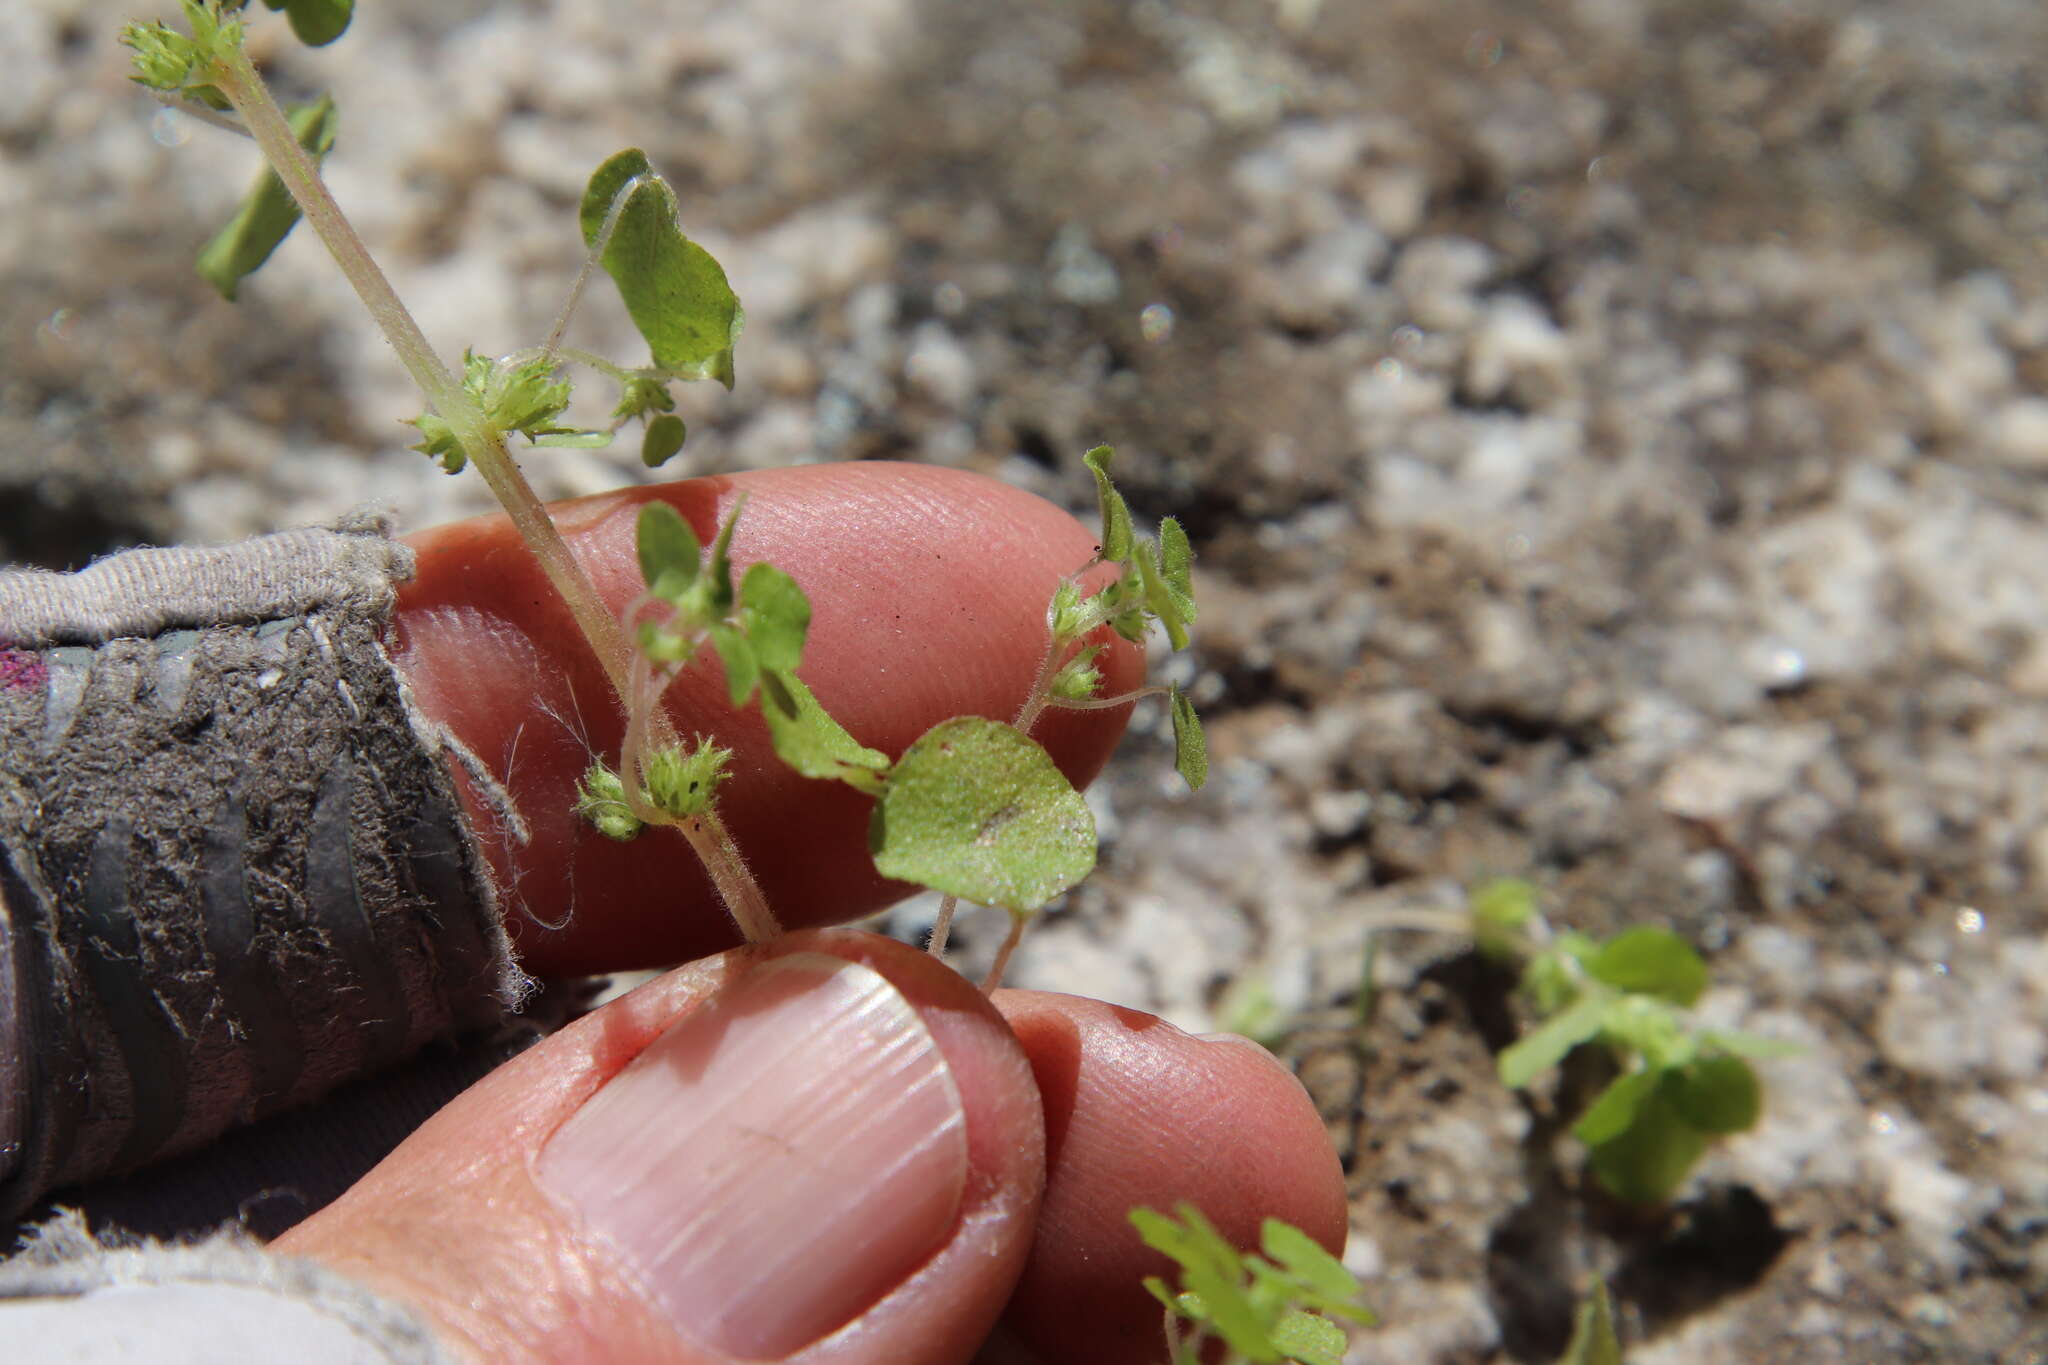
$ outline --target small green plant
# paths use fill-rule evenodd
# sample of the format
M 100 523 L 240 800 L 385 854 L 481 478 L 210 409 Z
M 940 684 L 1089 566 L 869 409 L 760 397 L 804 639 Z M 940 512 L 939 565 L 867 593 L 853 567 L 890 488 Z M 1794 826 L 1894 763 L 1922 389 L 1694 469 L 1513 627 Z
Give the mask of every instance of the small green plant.
M 1195 1207 L 1182 1203 L 1172 1217 L 1141 1206 L 1128 1214 L 1146 1245 L 1166 1255 L 1180 1267 L 1178 1289 L 1158 1277 L 1147 1277 L 1145 1287 L 1162 1304 L 1168 1357 L 1173 1365 L 1200 1365 L 1210 1342 L 1223 1342 L 1226 1365 L 1340 1365 L 1348 1340 L 1337 1319 L 1368 1326 L 1377 1322 L 1374 1314 L 1355 1303 L 1362 1287 L 1344 1266 L 1305 1234 L 1280 1220 L 1269 1219 L 1262 1225 L 1261 1254 L 1238 1251 Z
M 1476 889 L 1470 903 L 1474 937 L 1482 953 L 1521 965 L 1520 992 L 1541 1022 L 1496 1059 L 1502 1083 L 1523 1090 L 1581 1045 L 1603 1047 L 1620 1071 L 1577 1119 L 1572 1132 L 1589 1150 L 1589 1165 L 1601 1186 L 1625 1201 L 1656 1204 L 1671 1197 L 1714 1138 L 1750 1129 L 1761 1114 L 1761 1085 L 1747 1059 L 1784 1055 L 1791 1049 L 1773 1040 L 1736 1032 L 1692 1030 L 1684 1013 L 1707 987 L 1707 966 L 1690 944 L 1662 927 L 1632 927 L 1601 940 L 1576 932 L 1553 933 L 1539 910 L 1536 888 L 1524 881 L 1504 878 Z
M 458 374 L 436 356 L 322 183 L 317 165 L 335 142 L 339 117 L 328 95 L 290 112 L 278 108 L 242 47 L 245 0 L 181 0 L 189 31 L 135 23 L 124 31 L 138 83 L 193 115 L 254 137 L 269 164 L 227 227 L 201 252 L 200 271 L 230 300 L 303 216 L 314 228 L 426 396 L 415 448 L 452 473 L 476 468 L 571 611 L 617 694 L 628 723 L 616 762 L 593 761 L 576 796 L 576 812 L 603 836 L 624 842 L 657 825 L 679 830 L 709 871 L 745 938 L 759 942 L 780 929 L 716 809 L 731 754 L 710 737 L 679 738 L 662 703 L 670 685 L 708 649 L 719 659 L 732 707 L 759 706 L 778 757 L 803 776 L 843 782 L 875 800 L 869 839 L 878 871 L 944 894 L 931 951 L 940 953 L 958 899 L 1004 908 L 1012 925 L 984 986 L 993 990 L 1027 923 L 1094 868 L 1097 830 L 1086 803 L 1028 732 L 1045 710 L 1123 707 L 1140 695 L 1162 694 L 1173 729 L 1176 766 L 1192 788 L 1204 783 L 1208 760 L 1199 722 L 1188 698 L 1173 686 L 1104 697 L 1096 664 L 1110 634 L 1141 642 L 1155 625 L 1178 650 L 1195 616 L 1189 538 L 1170 517 L 1146 540 L 1111 477 L 1108 447 L 1088 452 L 1103 530 L 1098 554 L 1061 580 L 1048 603 L 1040 664 L 1025 700 L 1008 722 L 968 715 L 941 721 L 894 759 L 862 744 L 831 718 L 799 676 L 812 607 L 802 587 L 783 570 L 758 562 L 736 576 L 729 549 L 744 504 L 735 507 L 706 547 L 672 506 L 653 501 L 640 513 L 635 542 L 645 591 L 618 617 L 603 605 L 521 473 L 508 442 L 517 435 L 534 447 L 606 445 L 628 421 L 643 421 L 642 462 L 658 467 L 685 442 L 670 386 L 708 378 L 731 388 L 743 312 L 719 264 L 680 229 L 675 194 L 637 149 L 613 155 L 590 177 L 578 215 L 588 256 L 545 343 L 502 358 L 465 354 Z M 1306 1235 L 1277 1220 L 1266 1223 L 1263 1256 L 1239 1256 L 1191 1207 L 1176 1221 L 1140 1209 L 1131 1216 L 1146 1240 L 1183 1264 L 1183 1292 L 1152 1288 L 1193 1335 L 1170 1337 L 1175 1361 L 1192 1360 L 1212 1334 L 1244 1360 L 1336 1365 L 1344 1336 L 1322 1313 L 1368 1323 L 1350 1276 Z M 648 364 L 630 368 L 561 344 L 571 315 L 596 268 L 610 276 L 651 353 Z M 353 0 L 267 0 L 309 45 L 330 42 L 348 27 Z M 567 424 L 571 363 L 599 373 L 619 389 L 609 426 L 594 431 Z
M 497 358 L 466 354 L 458 376 L 436 357 L 320 180 L 317 163 L 336 138 L 337 114 L 329 96 L 290 114 L 278 108 L 243 50 L 242 0 L 182 0 L 189 33 L 160 24 L 128 27 L 136 80 L 169 101 L 254 136 L 270 165 L 228 227 L 202 254 L 201 269 L 229 299 L 303 215 L 314 227 L 426 395 L 416 448 L 453 473 L 476 467 L 567 604 L 608 676 L 628 719 L 619 761 L 592 764 L 576 800 L 577 811 L 606 837 L 630 840 L 652 825 L 680 830 L 706 867 L 745 937 L 758 941 L 778 933 L 778 923 L 717 813 L 718 788 L 728 775 L 726 751 L 704 737 L 687 743 L 674 733 L 661 699 L 705 646 L 719 657 L 735 709 L 758 702 L 778 755 L 803 776 L 846 782 L 876 801 L 869 835 L 882 874 L 936 889 L 945 897 L 932 949 L 939 952 L 958 899 L 1004 908 L 1013 923 L 987 983 L 993 988 L 1031 917 L 1093 870 L 1097 836 L 1088 806 L 1027 731 L 1047 708 L 1119 707 L 1150 691 L 1163 691 L 1175 734 L 1177 766 L 1193 787 L 1206 777 L 1206 754 L 1194 708 L 1175 687 L 1104 698 L 1095 664 L 1105 631 L 1139 642 L 1154 623 L 1181 649 L 1195 615 L 1189 541 L 1173 518 L 1162 521 L 1157 542 L 1137 536 L 1103 446 L 1085 457 L 1096 480 L 1104 540 L 1096 558 L 1061 581 L 1048 606 L 1042 662 L 1026 700 L 1009 722 L 962 716 L 940 723 L 895 759 L 863 746 L 828 715 L 798 674 L 812 609 L 802 588 L 779 568 L 754 563 L 736 583 L 729 554 L 738 508 L 706 549 L 672 507 L 651 503 L 640 516 L 637 545 L 646 591 L 619 620 L 603 607 L 511 456 L 510 437 L 538 446 L 603 446 L 627 421 L 644 421 L 643 462 L 658 466 L 684 444 L 671 385 L 710 378 L 730 388 L 743 312 L 719 264 L 680 229 L 675 194 L 636 148 L 609 157 L 590 178 L 578 212 L 588 256 L 544 345 Z M 568 322 L 594 269 L 610 276 L 651 356 L 631 369 L 561 344 Z M 566 425 L 572 363 L 598 372 L 619 389 L 611 425 L 598 431 Z M 309 42 L 328 42 L 348 27 L 348 0 L 270 0 Z

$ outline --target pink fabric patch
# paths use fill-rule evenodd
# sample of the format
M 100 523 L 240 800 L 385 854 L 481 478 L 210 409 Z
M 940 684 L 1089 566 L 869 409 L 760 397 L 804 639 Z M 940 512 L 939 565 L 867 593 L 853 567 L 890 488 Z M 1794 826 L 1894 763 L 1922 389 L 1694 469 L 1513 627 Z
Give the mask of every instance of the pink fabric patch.
M 7 690 L 22 689 L 40 689 L 47 680 L 48 670 L 40 654 L 15 649 L 0 645 L 0 687 Z

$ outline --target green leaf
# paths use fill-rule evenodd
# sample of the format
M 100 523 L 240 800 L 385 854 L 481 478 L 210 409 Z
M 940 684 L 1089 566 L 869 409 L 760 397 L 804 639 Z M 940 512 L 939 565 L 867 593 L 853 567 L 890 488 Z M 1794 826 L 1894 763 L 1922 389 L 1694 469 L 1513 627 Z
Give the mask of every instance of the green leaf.
M 1608 1291 L 1604 1283 L 1596 1281 L 1589 1297 L 1579 1307 L 1573 1334 L 1559 1365 L 1624 1365 L 1620 1343 L 1616 1333 Z
M 743 324 L 743 313 L 721 267 L 704 249 L 686 237 L 678 224 L 678 206 L 673 190 L 652 169 L 643 151 L 631 148 L 608 159 L 591 177 L 579 213 L 585 244 L 595 247 L 617 199 L 624 195 L 600 261 L 616 283 L 633 322 L 648 343 L 657 367 L 681 379 L 716 378 L 729 389 L 733 386 L 733 348 Z
M 1597 979 L 1625 991 L 1656 996 L 1682 1006 L 1691 1006 L 1707 985 L 1707 967 L 1687 941 L 1664 928 L 1640 927 L 1623 931 L 1605 942 L 1587 964 L 1589 972 Z
M 641 457 L 644 465 L 649 468 L 659 467 L 681 450 L 686 438 L 687 428 L 682 419 L 671 414 L 665 414 L 648 421 L 643 438 Z
M 672 601 L 681 596 L 693 583 L 700 570 L 701 547 L 689 524 L 671 504 L 652 499 L 641 507 L 636 524 L 636 546 L 642 578 L 651 595 Z
M 1262 1222 L 1261 1247 L 1267 1257 L 1287 1272 L 1309 1306 L 1369 1324 L 1375 1316 L 1354 1302 L 1363 1287 L 1344 1265 L 1305 1232 L 1281 1220 L 1269 1217 Z
M 197 269 L 228 301 L 235 301 L 239 282 L 262 265 L 300 220 L 300 208 L 275 172 L 265 169 L 243 199 L 229 223 L 207 243 L 198 256 Z M 299 142 L 318 162 L 332 146 L 338 122 L 332 97 L 324 93 L 313 103 L 290 109 L 289 122 Z
M 295 34 L 306 46 L 319 47 L 332 42 L 346 31 L 352 17 L 353 0 L 264 0 L 272 11 L 285 10 Z
M 710 559 L 704 570 L 706 598 L 703 609 L 707 619 L 722 619 L 728 615 L 735 601 L 731 570 L 730 546 L 738 521 L 746 503 L 744 492 L 735 502 L 725 521 L 721 525 L 711 547 Z
M 1094 867 L 1097 852 L 1095 821 L 1084 800 L 1040 746 L 1010 726 L 980 717 L 959 717 L 933 726 L 906 751 L 891 771 L 871 824 L 870 839 L 877 869 L 887 876 L 1021 914 L 1036 910 L 1083 879 Z
M 605 837 L 621 842 L 631 841 L 643 830 L 644 824 L 631 811 L 626 802 L 624 787 L 619 776 L 601 763 L 592 763 L 579 783 L 577 799 L 573 808 L 575 814 L 588 821 Z
M 1707 1137 L 1687 1122 L 1670 1099 L 1668 1078 L 1642 1098 L 1630 1125 L 1614 1138 L 1591 1147 L 1589 1164 L 1600 1184 L 1621 1200 L 1639 1204 L 1664 1203 L 1677 1190 L 1707 1146 Z
M 1617 1077 L 1600 1094 L 1573 1127 L 1573 1135 L 1590 1147 L 1615 1138 L 1632 1123 L 1642 1099 L 1655 1089 L 1663 1072 L 1659 1070 L 1641 1070 Z
M 1532 882 L 1518 878 L 1496 878 L 1476 888 L 1469 897 L 1468 908 L 1473 921 L 1475 944 L 1482 952 L 1497 959 L 1512 959 L 1522 953 L 1528 927 L 1537 920 L 1539 912 L 1539 892 Z
M 1270 1325 L 1244 1292 L 1245 1259 L 1192 1204 L 1182 1203 L 1176 1207 L 1177 1221 L 1148 1208 L 1132 1208 L 1128 1216 L 1144 1243 L 1179 1263 L 1183 1292 L 1168 1304 L 1182 1316 L 1210 1327 L 1247 1360 L 1277 1364 L 1281 1357 L 1269 1338 Z
M 1538 1075 L 1559 1063 L 1575 1047 L 1590 1040 L 1600 1031 L 1606 999 L 1589 993 L 1502 1051 L 1496 1060 L 1501 1082 L 1511 1088 L 1523 1088 Z
M 886 754 L 860 745 L 824 709 L 804 683 L 794 674 L 763 673 L 760 679 L 762 711 L 778 756 L 790 767 L 805 777 L 842 781 L 871 794 L 880 795 L 890 764 Z
M 1703 1058 L 1668 1073 L 1667 1088 L 1674 1107 L 1691 1126 L 1714 1136 L 1745 1131 L 1754 1126 L 1761 1114 L 1761 1086 L 1752 1068 L 1739 1057 L 1723 1054 Z
M 1169 705 L 1176 755 L 1176 768 L 1191 790 L 1198 790 L 1205 784 L 1208 772 L 1206 739 L 1198 716 L 1191 701 L 1176 685 L 1171 685 L 1169 695 Z
M 1123 562 L 1131 556 L 1133 545 L 1132 521 L 1127 503 L 1113 485 L 1109 472 L 1114 451 L 1104 444 L 1093 449 L 1084 456 L 1084 462 L 1093 474 L 1097 485 L 1099 505 L 1103 527 L 1100 557 L 1106 562 Z
M 1165 579 L 1158 548 L 1148 541 L 1138 545 L 1129 562 L 1136 573 L 1140 597 L 1146 609 L 1165 627 L 1172 649 L 1186 649 L 1190 639 L 1187 626 L 1193 604 L 1176 595 Z
M 1327 1319 L 1314 1313 L 1296 1309 L 1286 1313 L 1270 1332 L 1270 1341 L 1285 1359 L 1304 1365 L 1341 1365 L 1349 1341 L 1343 1329 Z
M 1185 620 L 1191 622 L 1196 619 L 1191 570 L 1193 555 L 1188 537 L 1176 518 L 1169 516 L 1160 521 L 1160 537 L 1161 575 L 1167 587 L 1174 595 L 1181 608 Z
M 762 674 L 762 663 L 756 649 L 743 632 L 728 623 L 714 622 L 706 628 L 712 643 L 719 656 L 726 678 L 730 703 L 736 709 L 743 707 L 751 698 Z
M 748 569 L 742 580 L 738 600 L 740 620 L 763 669 L 793 674 L 800 666 L 812 610 L 806 594 L 790 575 L 766 563 L 756 563 Z

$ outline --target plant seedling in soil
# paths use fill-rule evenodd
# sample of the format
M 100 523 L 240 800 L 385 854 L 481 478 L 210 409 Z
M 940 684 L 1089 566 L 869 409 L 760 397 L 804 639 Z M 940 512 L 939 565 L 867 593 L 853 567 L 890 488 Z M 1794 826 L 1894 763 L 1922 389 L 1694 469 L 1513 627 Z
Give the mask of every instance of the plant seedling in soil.
M 1572 1133 L 1587 1146 L 1593 1176 L 1612 1195 L 1634 1204 L 1662 1203 L 1673 1195 L 1713 1139 L 1750 1129 L 1761 1114 L 1761 1085 L 1748 1059 L 1785 1055 L 1792 1049 L 1774 1040 L 1737 1032 L 1691 1029 L 1685 1014 L 1708 985 L 1707 966 L 1690 944 L 1666 929 L 1639 925 L 1598 940 L 1572 930 L 1554 935 L 1539 912 L 1535 888 L 1524 880 L 1504 879 L 1478 887 L 1471 899 L 1472 931 L 1482 953 L 1522 964 L 1519 991 L 1542 1022 L 1497 1057 L 1499 1079 L 1511 1088 L 1524 1089 L 1581 1045 L 1606 1048 L 1620 1071 L 1575 1122 Z

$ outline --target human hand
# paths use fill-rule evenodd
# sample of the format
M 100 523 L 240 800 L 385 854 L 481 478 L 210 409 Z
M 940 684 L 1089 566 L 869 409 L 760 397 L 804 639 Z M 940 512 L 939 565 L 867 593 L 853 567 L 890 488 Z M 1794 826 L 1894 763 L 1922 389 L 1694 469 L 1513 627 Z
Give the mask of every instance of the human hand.
M 945 966 L 900 944 L 848 931 L 812 930 L 695 962 L 582 1020 L 502 1068 L 453 1102 L 352 1190 L 278 1242 L 412 1305 L 457 1354 L 491 1360 L 1141 1361 L 1159 1352 L 1158 1311 L 1138 1282 L 1159 1269 L 1124 1220 L 1130 1206 L 1192 1200 L 1243 1245 L 1266 1214 L 1288 1219 L 1333 1246 L 1343 1238 L 1345 1202 L 1334 1155 L 1300 1087 L 1260 1048 L 1194 1039 L 1148 1015 L 1070 997 L 1002 991 L 992 1004 Z M 789 471 L 610 495 L 557 509 L 573 544 L 618 606 L 634 592 L 631 523 L 640 500 L 667 496 L 705 530 L 741 481 L 754 493 L 735 556 L 771 558 L 805 583 L 818 607 L 805 676 L 858 737 L 892 751 L 949 714 L 1013 712 L 1034 677 L 1051 583 L 1090 556 L 1088 533 L 1048 504 L 986 481 L 930 469 L 864 465 Z M 487 521 L 425 534 L 391 645 L 422 712 L 451 731 L 503 788 L 497 803 L 465 793 L 527 969 L 556 976 L 696 957 L 731 945 L 734 931 L 681 846 L 606 844 L 568 816 L 574 778 L 617 739 L 611 699 L 522 552 Z M 740 768 L 724 810 L 787 925 L 853 919 L 888 899 L 864 852 L 865 809 L 830 785 L 799 780 L 769 756 L 757 723 L 687 677 L 671 693 L 679 729 L 716 728 Z M 1094 775 L 1122 727 L 1120 712 L 1051 716 L 1037 733 L 1075 781 Z M 1143 661 L 1122 647 L 1103 660 L 1110 689 L 1127 690 Z M 521 843 L 499 821 L 508 800 L 532 835 Z
M 459 1349 L 488 1360 L 793 1360 L 1139 1362 L 1160 1352 L 1159 1312 L 1139 1281 L 1164 1269 L 1124 1220 L 1130 1206 L 1191 1200 L 1244 1246 L 1269 1214 L 1341 1247 L 1346 1203 L 1335 1156 L 1304 1092 L 1255 1044 L 1196 1039 L 1149 1015 L 1077 997 L 1003 990 L 991 1001 L 928 955 L 870 935 L 828 929 L 694 962 L 585 1018 L 494 1073 L 443 1111 L 344 1198 L 285 1236 L 278 1249 L 320 1259 L 413 1304 Z M 752 476 L 740 554 L 772 559 L 804 582 L 818 604 L 806 679 L 857 736 L 891 751 L 948 714 L 1013 710 L 1031 681 L 1050 582 L 1092 553 L 1085 531 L 1053 507 L 995 484 L 917 467 L 841 466 Z M 732 930 L 694 868 L 638 845 L 617 855 L 554 820 L 589 755 L 614 742 L 612 708 L 518 555 L 475 523 L 420 538 L 420 579 L 401 601 L 400 653 L 418 697 L 483 756 L 514 753 L 509 778 L 536 829 L 524 856 L 492 839 L 492 859 L 550 929 L 514 920 L 524 962 L 538 971 L 614 969 L 730 943 Z M 795 778 L 724 719 L 720 735 L 741 750 L 728 813 L 786 924 L 818 924 L 865 913 L 884 895 L 860 844 L 865 814 L 836 787 Z M 564 527 L 608 589 L 629 594 L 636 490 L 571 508 Z M 1086 711 L 1054 716 L 1038 735 L 1078 781 L 1100 769 L 1124 717 Z M 679 729 L 725 705 L 708 689 L 678 698 Z M 1109 690 L 1127 690 L 1143 666 L 1136 651 L 1118 651 Z M 722 481 L 679 488 L 705 524 Z

